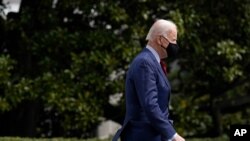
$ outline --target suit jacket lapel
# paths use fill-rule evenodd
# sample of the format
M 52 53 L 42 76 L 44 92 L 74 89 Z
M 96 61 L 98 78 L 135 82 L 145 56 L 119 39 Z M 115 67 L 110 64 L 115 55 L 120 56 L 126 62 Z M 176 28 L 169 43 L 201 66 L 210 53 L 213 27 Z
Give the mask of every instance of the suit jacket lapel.
M 168 80 L 166 76 L 161 67 L 161 66 L 157 61 L 155 57 L 149 49 L 145 48 L 144 51 L 148 52 L 153 60 L 158 71 L 159 73 L 160 71 L 160 73 L 164 79 L 168 87 L 170 88 L 170 85 Z

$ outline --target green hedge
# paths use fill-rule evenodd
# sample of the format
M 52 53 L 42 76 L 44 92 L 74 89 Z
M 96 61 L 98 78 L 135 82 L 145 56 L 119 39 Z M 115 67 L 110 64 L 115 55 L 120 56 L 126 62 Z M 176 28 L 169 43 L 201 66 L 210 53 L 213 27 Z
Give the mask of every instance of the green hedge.
M 28 138 L 12 137 L 2 137 L 1 136 L 0 141 L 111 141 L 111 139 L 104 140 L 92 139 L 83 139 L 67 138 L 54 138 L 50 139 L 46 138 L 39 138 L 41 139 L 35 138 Z M 224 137 L 214 138 L 202 138 L 186 139 L 186 141 L 227 141 L 230 139 L 226 136 L 222 136 Z

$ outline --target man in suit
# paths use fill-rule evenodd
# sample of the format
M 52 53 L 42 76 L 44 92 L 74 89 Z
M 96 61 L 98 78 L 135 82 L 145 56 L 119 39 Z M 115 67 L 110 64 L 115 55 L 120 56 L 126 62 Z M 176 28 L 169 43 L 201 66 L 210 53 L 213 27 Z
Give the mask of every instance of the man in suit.
M 155 22 L 150 29 L 146 38 L 148 42 L 146 46 L 134 59 L 131 64 L 126 76 L 126 87 L 125 91 L 126 105 L 126 114 L 124 122 L 122 128 L 118 130 L 116 134 L 113 139 L 113 141 L 117 141 L 121 136 L 121 141 L 185 141 L 174 129 L 172 121 L 168 118 L 169 114 L 169 106 L 170 92 L 171 90 L 169 82 L 167 78 L 164 70 L 161 66 L 161 59 L 175 57 L 177 54 L 179 48 L 177 44 L 177 28 L 175 24 L 171 21 L 160 19 Z

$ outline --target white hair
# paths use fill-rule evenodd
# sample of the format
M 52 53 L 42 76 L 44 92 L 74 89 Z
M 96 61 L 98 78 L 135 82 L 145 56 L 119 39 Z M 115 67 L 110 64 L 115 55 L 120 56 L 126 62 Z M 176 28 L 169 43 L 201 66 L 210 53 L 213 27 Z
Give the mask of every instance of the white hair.
M 168 32 L 174 29 L 174 27 L 177 31 L 177 26 L 172 22 L 173 21 L 160 19 L 156 21 L 151 27 L 147 35 L 146 40 L 151 40 L 158 35 L 162 35 L 165 36 L 163 35 L 167 36 Z

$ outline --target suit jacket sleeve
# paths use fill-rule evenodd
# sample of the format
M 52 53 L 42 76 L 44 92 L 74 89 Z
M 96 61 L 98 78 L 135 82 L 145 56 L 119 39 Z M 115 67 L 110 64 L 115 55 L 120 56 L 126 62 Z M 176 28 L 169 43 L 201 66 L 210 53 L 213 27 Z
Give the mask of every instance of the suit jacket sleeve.
M 141 60 L 143 61 L 139 62 L 134 71 L 134 82 L 140 103 L 148 118 L 151 123 L 152 126 L 159 132 L 160 132 L 163 137 L 167 139 L 171 139 L 176 132 L 175 130 L 167 118 L 163 113 L 159 106 L 158 101 L 158 93 L 156 79 L 156 75 L 151 64 L 145 60 Z

